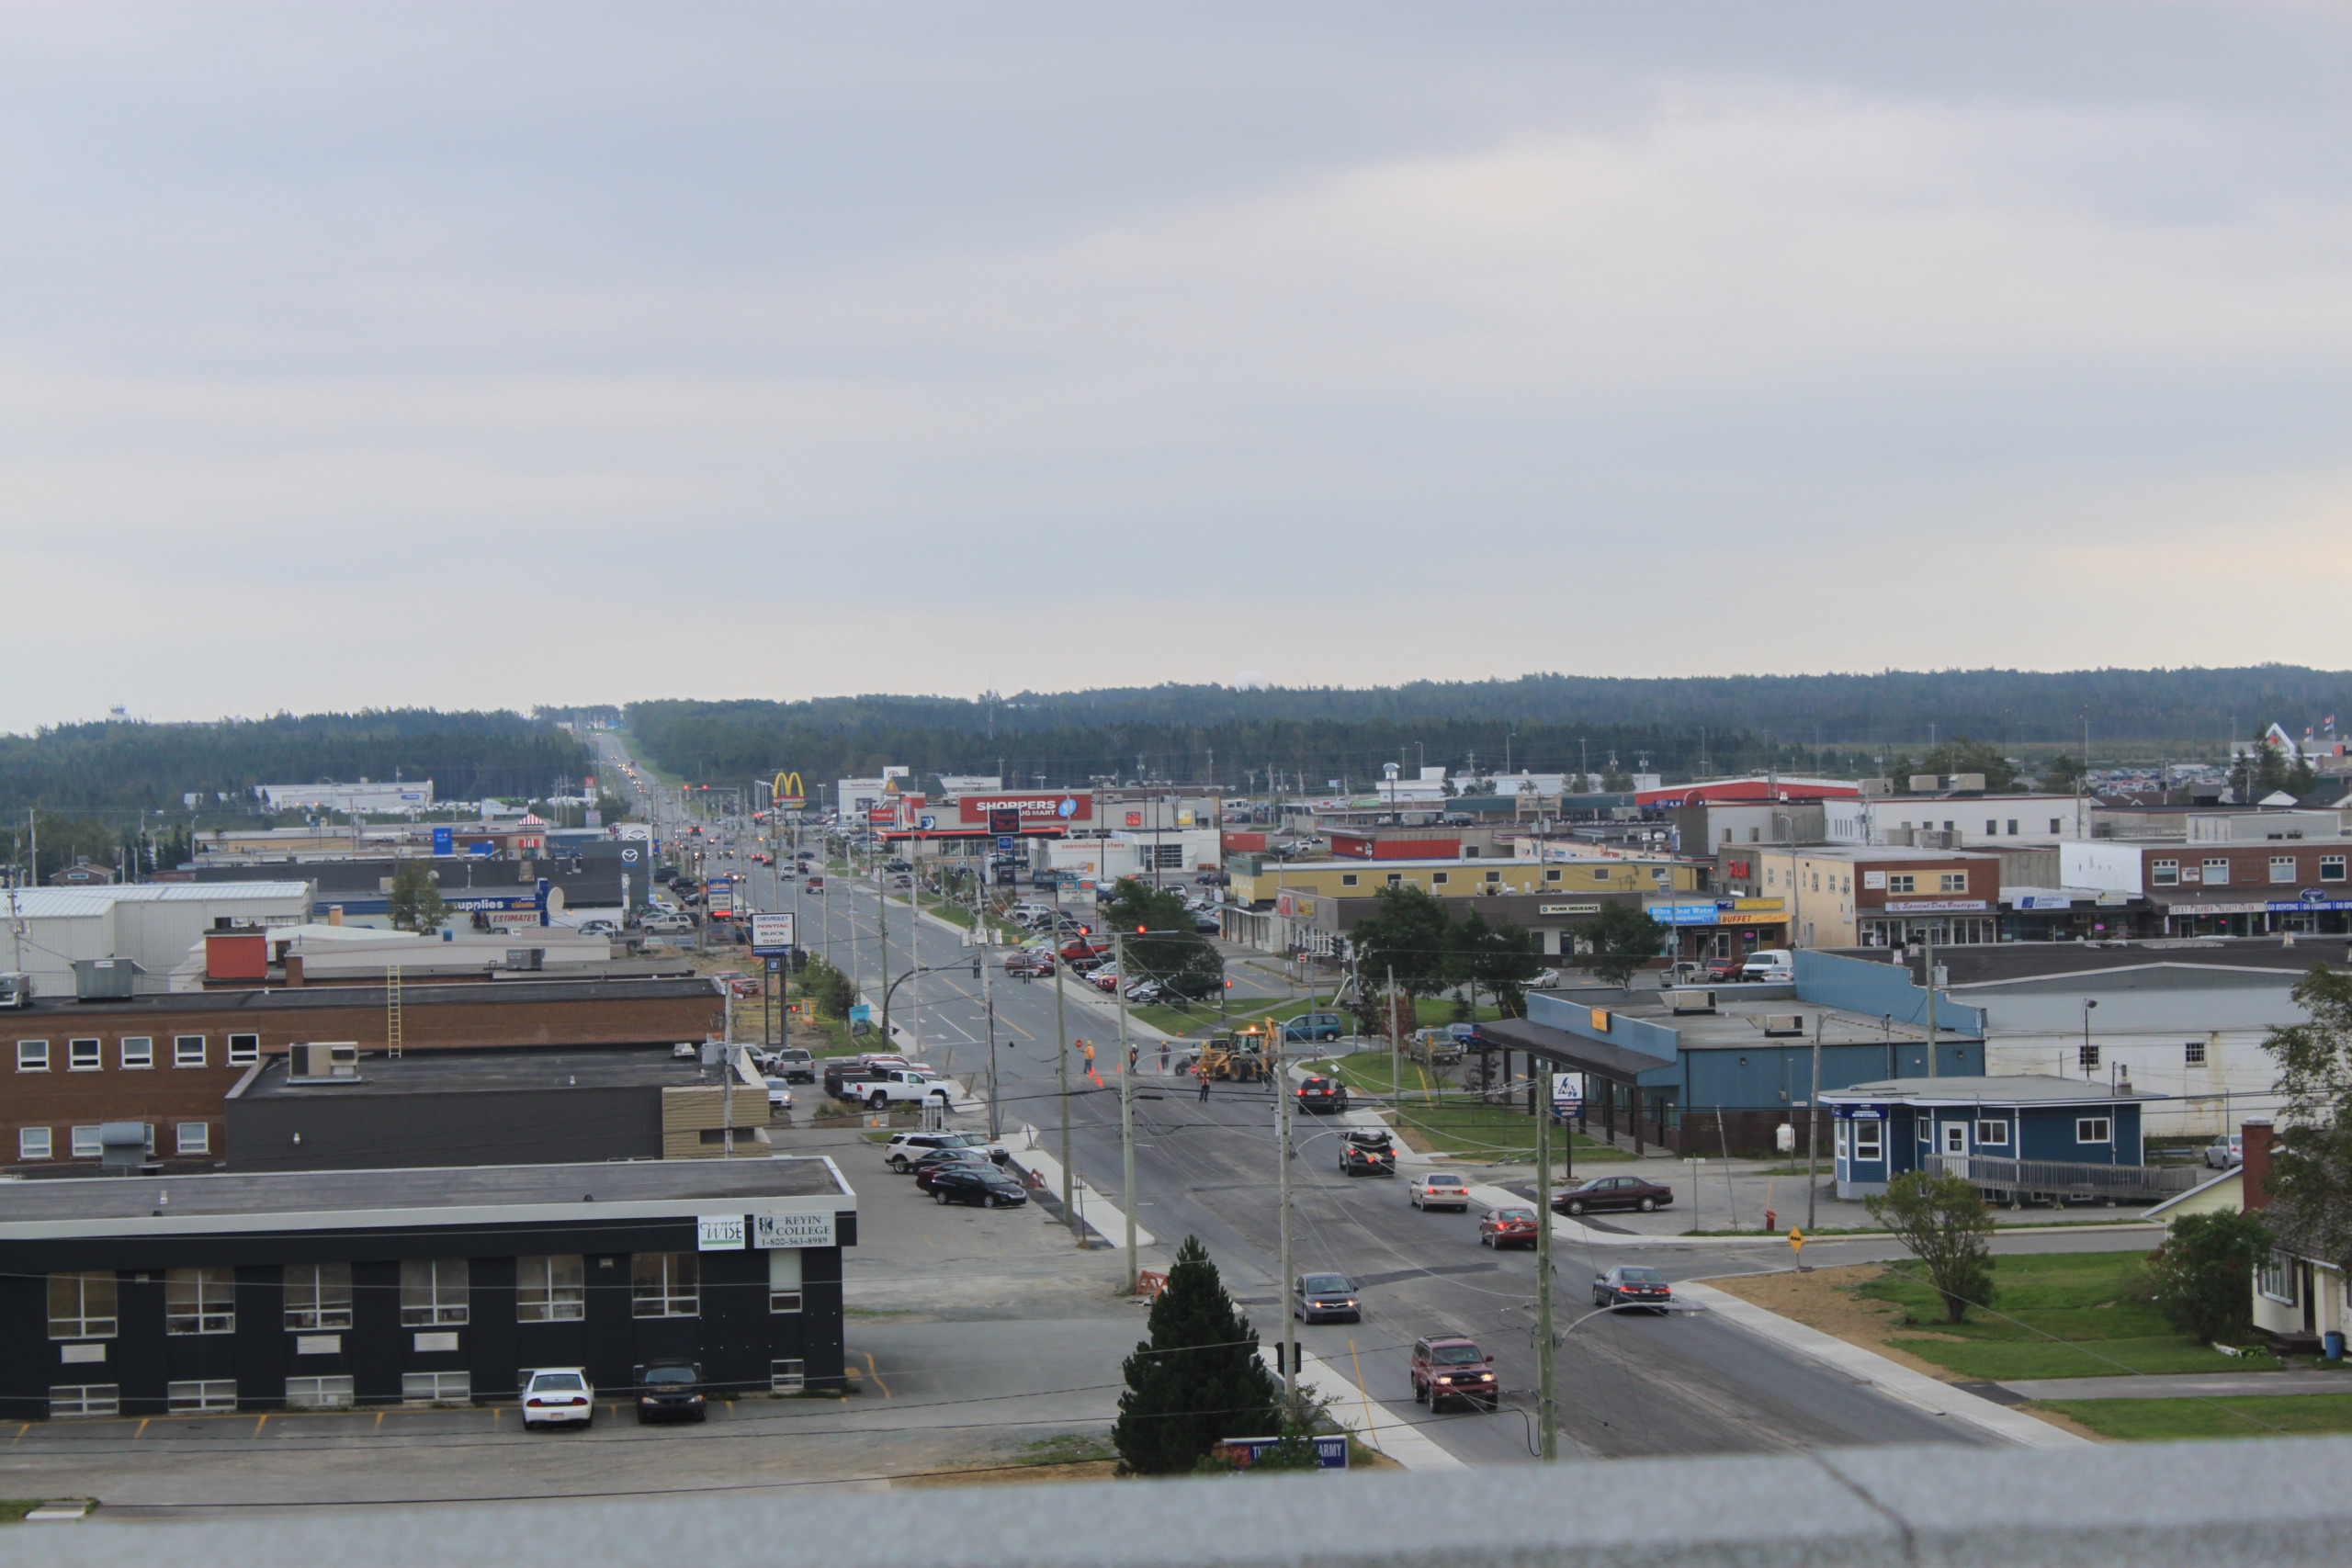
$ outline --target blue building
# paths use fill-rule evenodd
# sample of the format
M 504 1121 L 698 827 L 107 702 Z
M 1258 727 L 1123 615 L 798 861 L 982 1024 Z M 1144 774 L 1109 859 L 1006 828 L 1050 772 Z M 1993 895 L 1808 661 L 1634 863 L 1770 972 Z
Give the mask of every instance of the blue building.
M 1846 1199 L 1883 1192 L 1894 1177 L 1918 1168 L 1962 1175 L 1995 1202 L 2151 1201 L 2194 1183 L 2196 1169 L 2144 1166 L 2141 1106 L 2165 1097 L 2099 1083 L 2038 1075 L 1891 1077 L 1825 1091 L 1820 1098 L 1834 1118 L 1834 1170 L 1838 1194 Z

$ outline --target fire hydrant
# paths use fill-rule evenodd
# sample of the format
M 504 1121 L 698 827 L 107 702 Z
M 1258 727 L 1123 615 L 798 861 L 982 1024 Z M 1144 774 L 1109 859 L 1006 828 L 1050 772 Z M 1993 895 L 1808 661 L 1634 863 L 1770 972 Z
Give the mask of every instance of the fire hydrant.
M 1765 1233 L 1769 1234 L 1777 1230 L 1777 1215 L 1775 1210 L 1766 1209 L 1762 1228 Z

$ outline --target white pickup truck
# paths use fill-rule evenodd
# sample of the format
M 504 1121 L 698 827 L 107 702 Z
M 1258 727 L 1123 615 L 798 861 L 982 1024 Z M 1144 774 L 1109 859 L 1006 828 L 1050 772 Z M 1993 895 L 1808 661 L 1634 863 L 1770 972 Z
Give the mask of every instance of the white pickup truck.
M 884 1069 L 879 1076 L 843 1084 L 844 1099 L 854 1095 L 873 1111 L 896 1103 L 919 1104 L 935 1097 L 944 1107 L 952 1107 L 955 1093 L 950 1083 L 918 1072 L 901 1069 Z

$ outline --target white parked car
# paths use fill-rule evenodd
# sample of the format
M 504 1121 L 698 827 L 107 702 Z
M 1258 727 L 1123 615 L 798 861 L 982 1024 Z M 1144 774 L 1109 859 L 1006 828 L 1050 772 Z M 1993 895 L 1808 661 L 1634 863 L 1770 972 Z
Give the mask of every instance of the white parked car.
M 538 1369 L 530 1374 L 522 1392 L 523 1418 L 526 1428 L 568 1425 L 593 1427 L 595 1410 L 594 1391 L 583 1368 Z
M 2217 1136 L 2203 1151 L 2203 1162 L 2210 1168 L 2225 1170 L 2243 1164 L 2242 1144 L 2243 1133 L 2232 1133 Z

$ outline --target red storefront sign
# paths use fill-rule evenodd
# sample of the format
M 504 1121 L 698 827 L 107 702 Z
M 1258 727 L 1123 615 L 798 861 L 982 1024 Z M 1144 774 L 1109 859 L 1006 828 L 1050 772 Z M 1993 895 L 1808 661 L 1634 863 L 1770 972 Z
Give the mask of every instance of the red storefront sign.
M 991 810 L 1016 809 L 1023 824 L 1040 826 L 1071 822 L 1091 822 L 1093 817 L 1093 797 L 1089 791 L 1009 795 L 967 795 L 958 799 L 959 820 L 972 826 L 984 826 L 989 822 Z

